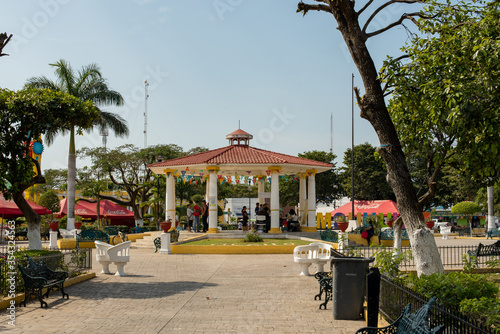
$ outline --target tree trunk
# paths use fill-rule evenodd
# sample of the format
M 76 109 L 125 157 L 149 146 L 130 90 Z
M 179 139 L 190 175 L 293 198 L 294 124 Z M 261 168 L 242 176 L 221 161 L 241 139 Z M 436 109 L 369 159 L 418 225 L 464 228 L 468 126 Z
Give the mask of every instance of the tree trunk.
M 14 201 L 21 211 L 26 219 L 28 228 L 28 232 L 27 234 L 29 242 L 29 250 L 42 250 L 42 245 L 40 233 L 40 224 L 41 218 L 31 207 L 28 203 L 23 196 L 23 192 L 17 192 L 12 195 Z
M 394 235 L 393 246 L 394 249 L 393 254 L 393 258 L 399 258 L 400 254 L 401 254 L 402 240 L 402 234 L 401 236 L 403 221 L 399 216 L 393 224 L 393 237 Z
M 357 14 L 354 9 L 354 3 L 350 1 L 330 1 L 328 5 L 338 24 L 338 28 L 344 39 L 354 62 L 361 76 L 366 94 L 362 98 L 357 95 L 359 106 L 361 110 L 361 117 L 369 121 L 376 132 L 381 145 L 379 152 L 386 164 L 387 172 L 387 179 L 395 194 L 397 200 L 398 210 L 405 224 L 412 247 L 418 275 L 426 275 L 438 272 L 445 272 L 442 263 L 433 234 L 426 226 L 421 208 L 418 204 L 418 199 L 414 190 L 411 178 L 397 133 L 386 106 L 382 89 L 375 66 L 366 45 L 367 37 L 360 28 Z
M 68 205 L 67 220 L 67 229 L 71 230 L 75 228 L 74 223 L 75 213 L 75 203 L 76 181 L 76 161 L 75 138 L 75 132 L 72 126 L 70 136 L 70 144 L 68 158 L 68 163 L 67 186 L 67 201 Z

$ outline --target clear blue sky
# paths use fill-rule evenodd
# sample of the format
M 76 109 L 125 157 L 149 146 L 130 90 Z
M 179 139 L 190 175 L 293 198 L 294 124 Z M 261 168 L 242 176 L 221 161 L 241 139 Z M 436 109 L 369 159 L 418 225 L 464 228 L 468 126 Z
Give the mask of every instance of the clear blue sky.
M 91 63 L 98 63 L 111 88 L 125 96 L 126 106 L 103 108 L 121 114 L 128 122 L 131 134 L 127 139 L 108 137 L 108 148 L 131 143 L 141 148 L 144 144 L 144 79 L 149 81 L 147 145 L 176 144 L 187 150 L 199 146 L 215 149 L 227 145 L 225 135 L 237 129 L 240 121 L 242 129 L 254 135 L 252 146 L 292 155 L 312 150 L 330 150 L 330 113 L 334 120 L 334 152 L 341 161 L 346 149 L 351 146 L 351 73 L 355 75 L 355 85 L 362 88 L 361 80 L 349 55 L 332 16 L 325 13 L 311 12 L 305 17 L 295 12 L 298 0 L 201 0 L 179 1 L 141 0 L 116 1 L 76 0 L 2 1 L 0 32 L 14 33 L 13 41 L 3 50 L 11 56 L 0 58 L 0 87 L 15 90 L 21 89 L 28 78 L 41 75 L 54 79 L 53 70 L 48 64 L 64 58 L 76 69 Z M 397 55 L 407 36 L 404 28 L 397 28 L 370 41 L 370 50 L 379 68 L 387 54 Z M 59 136 L 53 145 L 44 150 L 42 168 L 67 168 L 68 137 Z M 379 141 L 369 123 L 359 117 L 359 110 L 355 106 L 355 144 L 368 142 L 377 147 Z M 409 10 L 407 6 L 397 5 L 382 13 L 374 22 L 374 29 L 384 26 Z M 77 148 L 102 146 L 101 137 L 96 133 L 77 137 Z M 86 162 L 80 161 L 79 168 Z

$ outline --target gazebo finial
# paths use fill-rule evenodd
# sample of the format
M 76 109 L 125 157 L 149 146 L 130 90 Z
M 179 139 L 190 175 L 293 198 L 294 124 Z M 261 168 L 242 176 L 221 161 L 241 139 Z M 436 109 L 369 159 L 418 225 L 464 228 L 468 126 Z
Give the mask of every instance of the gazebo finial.
M 248 146 L 249 144 L 250 139 L 254 139 L 252 135 L 244 131 L 239 128 L 239 129 L 225 136 L 227 140 L 228 138 L 230 146 L 231 145 L 244 145 Z

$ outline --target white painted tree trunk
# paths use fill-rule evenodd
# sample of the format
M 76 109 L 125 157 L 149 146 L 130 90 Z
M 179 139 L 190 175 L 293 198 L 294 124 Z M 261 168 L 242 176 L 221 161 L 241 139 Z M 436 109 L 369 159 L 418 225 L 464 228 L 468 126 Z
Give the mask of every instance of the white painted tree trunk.
M 29 242 L 29 249 L 32 250 L 41 250 L 42 248 L 42 244 L 40 234 L 40 224 L 34 223 L 29 223 L 27 235 Z
M 487 231 L 489 230 L 496 229 L 494 211 L 494 193 L 493 195 L 494 190 L 493 186 L 488 186 L 487 189 L 488 210 L 488 220 Z

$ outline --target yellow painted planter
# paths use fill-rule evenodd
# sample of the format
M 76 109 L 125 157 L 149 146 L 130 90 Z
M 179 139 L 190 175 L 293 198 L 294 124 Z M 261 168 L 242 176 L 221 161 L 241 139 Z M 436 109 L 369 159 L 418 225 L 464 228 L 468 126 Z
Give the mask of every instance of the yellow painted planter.
M 280 245 L 272 246 L 274 245 L 264 246 L 257 246 L 249 244 L 250 245 L 238 246 L 233 246 L 229 245 L 225 246 L 197 245 L 171 245 L 171 249 L 173 254 L 293 254 L 293 250 L 298 245 Z
M 348 239 L 355 242 L 356 244 L 360 244 L 364 246 L 368 246 L 368 244 L 367 240 L 361 237 L 361 235 L 357 234 L 348 234 Z M 382 240 L 381 243 L 383 246 L 392 247 L 394 246 L 393 240 Z M 370 240 L 372 246 L 378 246 L 379 244 L 379 240 L 378 236 L 373 236 Z M 409 240 L 402 240 L 402 247 L 409 247 L 410 245 Z

